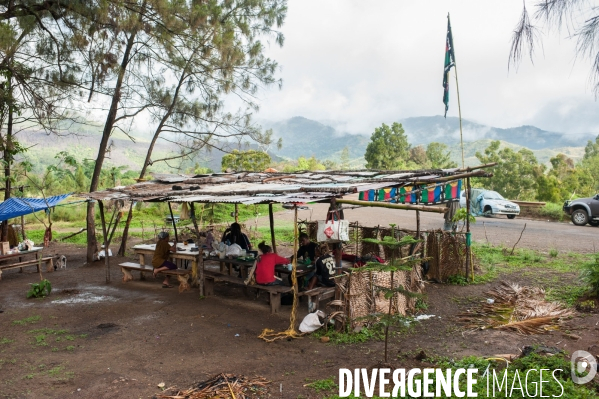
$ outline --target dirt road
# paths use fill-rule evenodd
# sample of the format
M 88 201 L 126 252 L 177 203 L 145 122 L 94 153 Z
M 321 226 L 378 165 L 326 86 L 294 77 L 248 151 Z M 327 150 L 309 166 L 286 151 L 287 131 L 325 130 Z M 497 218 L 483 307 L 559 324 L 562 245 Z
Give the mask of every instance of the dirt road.
M 489 217 L 478 217 L 476 223 L 472 225 L 473 240 L 477 242 L 489 242 L 494 245 L 504 245 L 511 248 L 520 236 L 525 224 L 526 228 L 517 247 L 534 249 L 546 252 L 553 248 L 561 252 L 571 251 L 585 253 L 589 253 L 599 250 L 599 228 L 589 226 L 579 227 L 569 223 L 564 223 L 518 218 L 511 220 L 504 216 Z M 401 228 L 416 229 L 416 211 L 397 210 L 382 208 L 370 208 L 362 207 L 345 211 L 345 218 L 353 222 L 358 221 L 365 226 L 387 226 L 391 223 L 395 223 Z M 324 219 L 328 208 L 328 204 L 311 204 L 308 210 L 298 210 L 298 219 L 319 220 Z M 442 214 L 421 212 L 421 230 L 440 229 L 444 226 Z M 293 211 L 284 211 L 276 214 L 275 221 L 280 223 L 284 221 L 293 222 Z M 268 225 L 268 217 L 264 217 L 259 220 L 259 225 Z

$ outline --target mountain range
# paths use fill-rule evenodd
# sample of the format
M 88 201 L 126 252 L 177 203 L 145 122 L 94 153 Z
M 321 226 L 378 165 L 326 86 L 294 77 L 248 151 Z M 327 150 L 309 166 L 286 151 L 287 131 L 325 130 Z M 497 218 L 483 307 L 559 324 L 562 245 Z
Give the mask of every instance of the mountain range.
M 466 164 L 473 165 L 478 163 L 474 153 L 484 150 L 492 140 L 500 140 L 502 145 L 513 149 L 528 148 L 534 152 L 539 162 L 547 163 L 552 156 L 563 153 L 576 160 L 580 159 L 584 153 L 584 147 L 588 140 L 593 140 L 595 136 L 589 133 L 571 135 L 543 130 L 533 126 L 523 126 L 504 129 L 484 125 L 466 120 L 462 120 L 462 129 L 464 141 L 464 155 Z M 301 117 L 294 117 L 283 121 L 276 122 L 262 121 L 263 128 L 273 130 L 273 135 L 283 140 L 283 148 L 275 153 L 283 157 L 294 159 L 300 156 L 314 156 L 320 159 L 329 159 L 338 160 L 342 150 L 347 146 L 351 158 L 364 162 L 363 157 L 372 132 L 367 134 L 352 134 L 341 132 L 327 124 Z M 459 119 L 454 117 L 431 116 L 399 119 L 412 146 L 423 145 L 425 146 L 431 142 L 441 142 L 449 146 L 453 160 L 461 165 L 461 153 Z
M 296 159 L 300 156 L 314 156 L 319 159 L 338 161 L 344 148 L 348 149 L 352 167 L 362 167 L 365 162 L 363 157 L 372 132 L 361 134 L 351 134 L 334 127 L 334 123 L 317 121 L 299 116 L 280 121 L 259 121 L 263 129 L 273 129 L 273 137 L 282 139 L 283 148 L 270 150 L 271 156 L 276 159 Z M 462 124 L 465 164 L 470 165 L 478 164 L 475 153 L 484 150 L 492 140 L 500 140 L 502 145 L 513 149 L 528 148 L 534 152 L 539 162 L 547 163 L 552 156 L 562 153 L 578 161 L 584 153 L 584 147 L 588 140 L 594 140 L 595 136 L 589 133 L 570 135 L 542 130 L 533 126 L 523 126 L 503 129 L 463 120 Z M 99 131 L 87 130 L 76 134 L 58 137 L 35 131 L 22 132 L 17 139 L 29 149 L 26 155 L 33 164 L 41 168 L 54 161 L 54 155 L 66 149 L 79 159 L 95 159 L 99 137 Z M 461 165 L 459 118 L 436 116 L 406 118 L 398 120 L 402 125 L 412 146 L 425 145 L 435 141 L 448 144 L 453 161 Z M 113 135 L 111 150 L 106 163 L 111 166 L 125 166 L 133 170 L 140 169 L 150 140 L 137 136 L 134 142 L 121 133 Z M 183 163 L 183 170 L 198 165 L 218 171 L 224 152 L 216 150 L 199 154 Z M 162 141 L 156 148 L 154 159 L 163 158 L 178 151 L 176 144 Z M 176 165 L 153 166 L 154 171 L 176 171 Z M 231 144 L 232 149 L 238 144 Z

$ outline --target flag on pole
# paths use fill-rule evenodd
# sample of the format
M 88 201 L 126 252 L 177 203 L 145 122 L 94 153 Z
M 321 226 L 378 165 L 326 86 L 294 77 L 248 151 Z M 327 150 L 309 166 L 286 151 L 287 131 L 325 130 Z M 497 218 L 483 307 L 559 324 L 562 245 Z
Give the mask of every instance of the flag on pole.
M 444 66 L 443 85 L 444 88 L 443 101 L 445 105 L 445 118 L 448 109 L 449 97 L 449 73 L 452 67 L 455 66 L 455 58 L 453 44 L 452 34 L 449 16 L 448 14 L 448 20 L 446 41 L 445 60 Z

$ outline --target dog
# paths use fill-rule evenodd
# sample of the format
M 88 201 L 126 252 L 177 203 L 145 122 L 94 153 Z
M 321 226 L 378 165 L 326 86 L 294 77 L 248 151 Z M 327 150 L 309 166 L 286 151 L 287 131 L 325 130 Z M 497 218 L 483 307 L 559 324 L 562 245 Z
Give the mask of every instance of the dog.
M 67 263 L 67 259 L 65 255 L 62 255 L 58 257 L 54 266 L 54 270 L 57 270 L 58 268 L 62 269 L 66 269 Z

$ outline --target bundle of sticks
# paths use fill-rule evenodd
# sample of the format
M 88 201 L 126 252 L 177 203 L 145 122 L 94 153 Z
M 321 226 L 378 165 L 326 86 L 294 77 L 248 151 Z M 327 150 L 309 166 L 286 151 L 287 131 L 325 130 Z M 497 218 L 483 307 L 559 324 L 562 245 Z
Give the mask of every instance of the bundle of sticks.
M 252 378 L 248 377 L 221 373 L 205 381 L 201 382 L 190 388 L 182 390 L 173 387 L 165 389 L 162 393 L 156 395 L 156 398 L 163 399 L 207 399 L 211 398 L 234 399 L 249 399 L 263 397 L 267 392 L 267 386 L 270 382 L 261 377 L 256 377 Z M 167 394 L 167 392 L 177 392 L 174 394 Z

